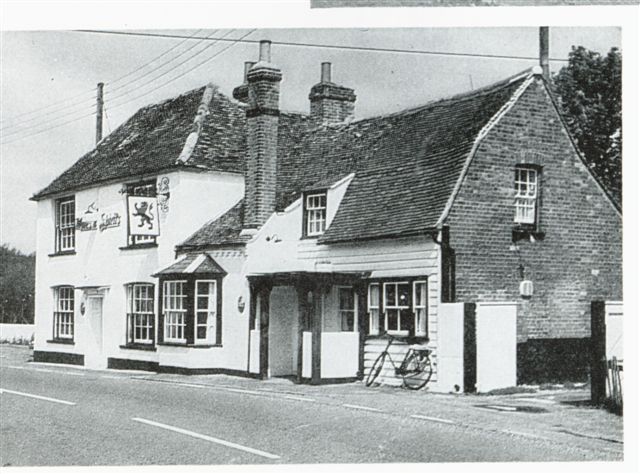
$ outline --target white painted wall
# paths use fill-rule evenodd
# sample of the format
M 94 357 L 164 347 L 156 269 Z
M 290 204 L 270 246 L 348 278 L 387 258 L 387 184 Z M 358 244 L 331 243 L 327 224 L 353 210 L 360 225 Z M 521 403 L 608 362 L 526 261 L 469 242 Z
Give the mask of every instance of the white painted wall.
M 623 360 L 624 355 L 623 346 L 623 306 L 621 302 L 606 302 L 605 308 L 606 320 L 606 354 L 607 360 L 611 360 L 615 356 L 619 361 Z
M 35 330 L 35 324 L 14 324 L 0 323 L 0 342 L 11 342 L 15 340 L 23 339 L 30 340 L 34 336 Z
M 358 371 L 359 351 L 359 332 L 323 332 L 321 338 L 321 378 L 346 378 L 355 377 Z
M 77 287 L 104 286 L 103 317 L 103 358 L 106 365 L 106 357 L 129 358 L 140 360 L 159 360 L 162 352 L 133 351 L 119 348 L 126 340 L 126 299 L 125 284 L 133 282 L 158 283 L 151 275 L 174 260 L 174 247 L 194 232 L 204 223 L 225 212 L 243 196 L 244 188 L 242 177 L 218 173 L 196 173 L 181 171 L 159 175 L 169 179 L 168 211 L 160 213 L 160 235 L 157 239 L 158 247 L 132 250 L 120 250 L 127 244 L 126 197 L 121 192 L 124 182 L 108 184 L 76 192 L 76 217 L 81 217 L 90 204 L 95 203 L 100 213 L 118 213 L 121 218 L 119 227 L 83 232 L 76 230 L 76 255 L 49 257 L 54 251 L 54 198 L 38 201 L 35 314 L 36 318 L 36 350 L 87 354 L 97 349 L 93 337 L 92 324 L 87 315 L 80 315 L 80 307 L 86 296 L 85 290 L 75 290 L 75 343 L 70 345 L 45 342 L 52 338 L 52 320 L 54 308 L 53 286 L 70 285 Z M 229 312 L 230 318 L 223 328 L 223 342 L 241 332 L 233 326 L 244 324 L 241 318 L 234 318 L 230 308 L 236 307 L 235 298 L 231 304 L 223 299 L 224 310 Z M 230 276 L 223 284 L 230 287 L 229 296 L 244 291 L 244 278 Z M 244 361 L 246 371 L 246 357 L 232 352 L 225 354 L 225 363 L 238 368 Z M 199 351 L 196 364 L 203 364 L 211 358 Z M 160 309 L 157 301 L 158 291 L 156 287 L 156 314 Z M 243 264 L 242 259 L 236 267 L 239 274 Z M 245 324 L 245 349 L 248 329 Z
M 476 339 L 477 361 L 477 380 L 476 387 L 479 392 L 485 392 L 496 389 L 516 386 L 517 381 L 516 336 L 516 325 L 517 303 L 476 303 Z
M 430 390 L 438 392 L 450 392 L 461 393 L 464 388 L 464 361 L 463 357 L 464 347 L 464 303 L 441 303 L 439 310 L 439 325 L 437 346 L 438 348 L 438 368 L 439 376 L 437 382 L 430 386 Z
M 303 334 L 303 347 L 302 370 L 302 377 L 307 378 L 311 378 L 312 374 L 312 333 L 305 331 Z

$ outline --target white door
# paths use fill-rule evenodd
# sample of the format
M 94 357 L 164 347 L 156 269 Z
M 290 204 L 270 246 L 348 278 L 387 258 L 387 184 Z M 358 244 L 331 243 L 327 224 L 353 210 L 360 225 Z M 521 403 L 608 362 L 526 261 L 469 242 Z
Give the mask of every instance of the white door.
M 85 350 L 85 366 L 89 368 L 100 369 L 106 368 L 107 362 L 103 354 L 103 296 L 87 296 L 86 311 L 87 325 L 89 329 L 89 333 L 88 343 Z
M 515 386 L 517 382 L 517 363 L 516 354 L 517 333 L 516 325 L 517 303 L 478 303 L 476 309 L 477 376 L 477 382 L 476 387 L 479 392 L 485 392 L 495 389 Z

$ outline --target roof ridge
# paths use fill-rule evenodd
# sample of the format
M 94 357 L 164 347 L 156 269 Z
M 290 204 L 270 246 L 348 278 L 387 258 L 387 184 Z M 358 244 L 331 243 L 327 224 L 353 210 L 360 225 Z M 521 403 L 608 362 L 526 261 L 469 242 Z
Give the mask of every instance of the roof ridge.
M 209 106 L 215 93 L 219 91 L 219 88 L 214 84 L 210 82 L 205 87 L 202 98 L 193 121 L 192 130 L 187 137 L 182 151 L 176 161 L 176 164 L 183 164 L 187 162 L 191 156 L 194 150 L 203 127 L 206 117 L 210 113 Z
M 336 128 L 348 126 L 368 121 L 375 120 L 403 115 L 408 115 L 420 112 L 428 108 L 447 104 L 453 101 L 458 101 L 475 98 L 479 95 L 490 93 L 507 86 L 516 81 L 522 79 L 527 78 L 534 74 L 534 68 L 529 68 L 509 77 L 480 88 L 429 101 L 423 105 L 407 108 L 394 112 L 356 119 L 348 122 L 343 122 L 339 124 L 329 124 L 324 126 Z

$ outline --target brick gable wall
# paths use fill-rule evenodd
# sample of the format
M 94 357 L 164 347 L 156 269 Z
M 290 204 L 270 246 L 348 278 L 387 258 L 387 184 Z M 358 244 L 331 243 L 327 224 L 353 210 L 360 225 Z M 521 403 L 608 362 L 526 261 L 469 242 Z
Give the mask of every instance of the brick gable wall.
M 590 336 L 590 302 L 595 299 L 618 300 L 622 299 L 622 225 L 621 218 L 591 177 L 575 152 L 546 92 L 539 80 L 530 85 L 510 111 L 502 118 L 483 140 L 474 157 L 447 220 L 450 227 L 450 243 L 456 254 L 456 300 L 466 302 L 489 301 L 518 301 L 518 326 L 519 360 L 534 351 L 536 357 L 550 358 L 549 351 L 575 357 L 570 346 L 579 352 L 586 337 Z M 513 248 L 512 235 L 514 212 L 514 168 L 519 162 L 542 166 L 540 228 L 545 234 L 543 240 L 532 242 L 527 239 L 518 241 L 519 252 Z M 524 265 L 526 278 L 533 281 L 534 291 L 531 299 L 525 300 L 519 296 L 519 262 Z M 520 380 L 532 380 L 519 370 Z M 536 341 L 549 341 L 543 348 Z M 584 366 L 586 359 L 576 363 Z M 561 338 L 567 343 L 558 345 Z

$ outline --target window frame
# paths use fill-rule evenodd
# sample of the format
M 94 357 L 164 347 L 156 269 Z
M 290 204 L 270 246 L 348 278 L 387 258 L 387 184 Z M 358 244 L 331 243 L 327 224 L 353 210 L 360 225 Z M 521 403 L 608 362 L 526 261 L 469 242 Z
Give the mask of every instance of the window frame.
M 76 224 L 76 210 L 75 195 L 70 196 L 66 196 L 55 200 L 54 208 L 55 220 L 54 224 L 55 232 L 54 254 L 70 254 L 75 253 L 76 245 L 76 234 L 75 230 Z M 62 206 L 71 203 L 73 207 L 72 213 L 68 212 L 63 212 Z M 64 216 L 71 217 L 71 222 L 62 222 Z M 64 243 L 67 238 L 71 241 L 70 245 Z M 65 235 L 65 231 L 69 231 L 69 233 Z
M 131 235 L 131 231 L 129 221 L 129 203 L 128 196 L 136 196 L 157 197 L 157 182 L 156 178 L 152 178 L 132 183 L 125 184 L 126 190 L 125 196 L 127 215 L 127 246 L 123 248 L 136 248 L 153 247 L 157 246 L 157 236 Z M 144 188 L 149 188 L 149 193 L 143 193 L 139 191 Z
M 337 286 L 338 312 L 340 319 L 340 324 L 341 332 L 358 332 L 358 297 L 354 287 L 341 285 Z M 348 291 L 353 302 L 351 309 L 342 308 L 341 305 L 342 301 L 340 291 Z M 345 329 L 344 320 L 346 314 L 351 314 L 352 329 Z
M 383 282 L 383 286 L 382 311 L 385 317 L 384 322 L 384 326 L 385 332 L 392 335 L 408 336 L 411 331 L 402 329 L 402 311 L 407 310 L 411 308 L 411 296 L 412 286 L 410 281 L 405 280 L 403 281 L 387 281 Z M 399 305 L 399 285 L 406 285 L 408 290 L 407 292 L 408 298 L 407 305 Z M 388 312 L 389 308 L 393 311 L 397 311 L 397 329 L 389 330 L 389 316 Z M 387 296 L 387 286 L 395 286 L 395 305 L 388 305 L 386 296 Z
M 419 339 L 428 341 L 429 327 L 429 276 L 416 276 L 414 277 L 395 277 L 372 279 L 367 282 L 367 315 L 369 319 L 369 324 L 366 337 L 376 337 L 387 332 L 391 335 L 401 337 L 414 337 Z M 389 331 L 386 298 L 386 286 L 389 285 L 409 284 L 408 298 L 409 297 L 408 305 L 400 307 L 394 307 L 391 309 L 397 309 L 410 310 L 413 317 L 413 327 L 408 330 L 404 329 L 394 330 Z M 416 305 L 416 286 L 419 284 L 424 284 L 424 305 Z M 417 309 L 424 309 L 424 330 L 419 324 L 419 319 Z M 372 301 L 374 295 L 371 288 L 377 288 L 377 301 Z M 396 300 L 398 295 L 396 292 Z
M 160 279 L 159 288 L 160 293 L 159 300 L 160 309 L 158 313 L 157 336 L 157 345 L 178 345 L 190 347 L 222 347 L 222 326 L 223 322 L 222 307 L 222 296 L 224 274 L 209 273 L 193 274 L 176 273 L 162 275 Z M 170 282 L 181 282 L 184 286 L 184 308 L 182 312 L 184 318 L 182 326 L 184 327 L 182 338 L 167 337 L 167 313 L 165 309 L 166 301 L 166 285 Z M 207 340 L 197 338 L 197 284 L 204 282 L 213 282 L 215 286 L 214 318 L 212 328 L 212 334 L 207 326 Z
M 156 318 L 155 305 L 155 284 L 148 282 L 133 282 L 125 285 L 126 289 L 127 303 L 127 325 L 126 344 L 129 346 L 154 346 L 155 342 L 155 322 Z M 151 311 L 135 311 L 136 307 L 136 289 L 146 287 L 149 291 L 146 297 L 142 300 L 151 305 Z M 139 317 L 146 319 L 145 324 L 140 325 L 141 332 L 146 332 L 147 338 L 136 338 Z
M 188 295 L 187 280 L 167 279 L 162 282 L 163 288 L 162 315 L 163 313 L 163 341 L 171 343 L 186 344 L 187 340 L 186 333 L 188 307 L 187 306 Z M 180 284 L 181 291 L 180 295 L 176 293 L 172 294 L 166 290 L 171 287 L 171 284 Z M 167 309 L 167 303 L 170 298 L 174 298 L 175 303 L 171 308 Z M 175 326 L 175 337 L 172 338 L 170 328 Z M 176 322 L 168 321 L 167 313 L 171 312 L 171 320 Z M 181 329 L 182 337 L 177 337 Z M 178 310 L 178 300 L 181 303 Z
M 323 235 L 327 228 L 328 202 L 328 194 L 326 189 L 324 190 L 317 190 L 304 193 L 302 197 L 303 213 L 303 237 L 308 238 L 314 238 Z M 309 199 L 317 198 L 324 199 L 324 204 L 322 205 L 309 207 Z M 310 226 L 319 221 L 321 224 L 321 230 L 312 230 Z M 321 216 L 320 219 L 311 218 L 310 213 L 314 212 L 320 212 Z
M 54 292 L 54 304 L 53 327 L 53 332 L 52 337 L 53 341 L 73 342 L 75 333 L 75 287 L 68 285 L 61 285 L 53 288 Z M 61 298 L 61 291 L 70 291 L 69 297 Z M 60 304 L 64 301 L 68 302 L 64 307 Z M 64 321 L 60 320 L 64 315 Z M 61 331 L 64 326 L 65 330 Z
M 542 174 L 542 169 L 540 166 L 531 164 L 517 164 L 514 169 L 514 188 L 515 192 L 514 199 L 514 216 L 513 218 L 514 226 L 527 229 L 537 229 L 539 221 Z M 532 209 L 532 216 L 528 218 L 523 217 L 526 213 L 526 209 Z M 530 192 L 531 187 L 533 187 L 533 196 Z M 531 179 L 532 175 L 534 179 L 533 186 Z M 524 174 L 527 178 L 522 178 Z
M 215 279 L 200 279 L 196 278 L 194 282 L 194 289 L 193 293 L 194 303 L 193 309 L 194 321 L 194 334 L 193 336 L 194 344 L 216 344 L 218 303 L 218 281 Z M 198 314 L 203 312 L 198 306 L 198 298 L 208 296 L 207 303 L 208 302 L 206 323 L 202 324 L 198 323 Z M 209 305 L 211 302 L 211 294 L 201 295 L 198 290 L 199 283 L 213 284 L 213 301 L 214 307 L 212 311 Z M 204 327 L 206 332 L 204 338 L 198 338 L 198 327 Z M 209 327 L 213 327 L 213 341 L 209 333 Z M 210 324 L 210 318 L 211 318 L 214 323 Z M 210 315 L 213 312 L 213 317 Z

